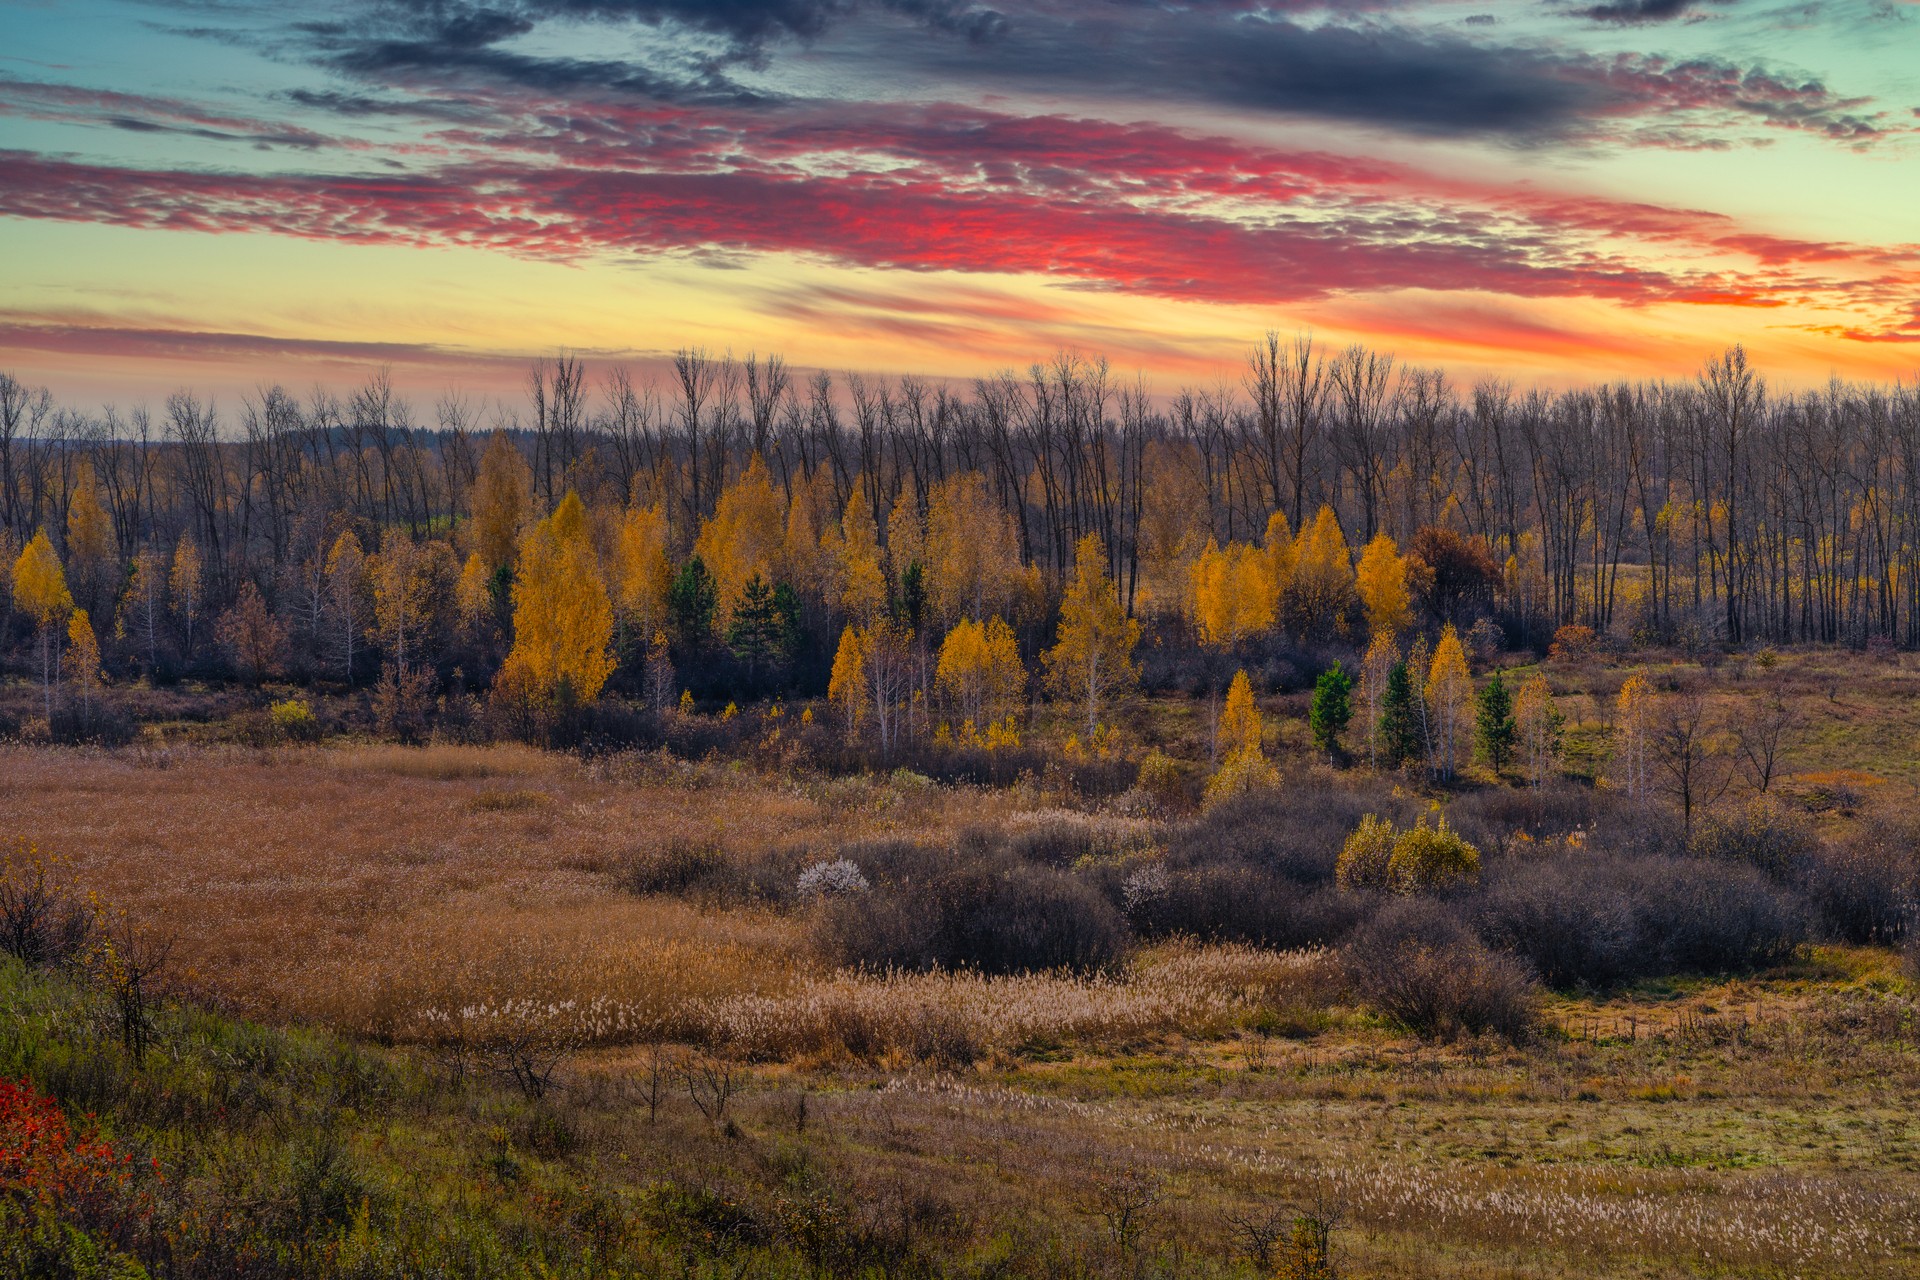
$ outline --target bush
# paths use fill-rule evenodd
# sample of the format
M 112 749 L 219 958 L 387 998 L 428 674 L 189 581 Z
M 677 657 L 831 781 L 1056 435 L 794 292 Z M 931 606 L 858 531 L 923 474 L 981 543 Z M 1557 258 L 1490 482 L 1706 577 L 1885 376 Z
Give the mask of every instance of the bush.
M 1920 864 L 1916 863 L 1914 838 L 1908 833 L 1875 826 L 1845 842 L 1817 848 L 1802 874 L 1803 889 L 1825 937 L 1852 943 L 1891 943 L 1908 934 L 1920 904 Z
M 1751 865 L 1781 880 L 1800 877 L 1813 864 L 1820 844 L 1805 816 L 1790 813 L 1764 797 L 1757 797 L 1734 811 L 1712 813 L 1698 824 L 1687 849 L 1692 856 Z
M 1308 887 L 1240 862 L 1166 872 L 1164 890 L 1140 903 L 1129 915 L 1143 936 L 1161 938 L 1181 936 L 1216 942 L 1233 942 L 1283 949 L 1331 944 L 1346 934 L 1372 907 L 1371 896 L 1321 887 Z
M 120 708 L 103 702 L 97 702 L 88 710 L 69 700 L 55 709 L 49 722 L 49 738 L 55 744 L 119 747 L 131 744 L 138 735 L 138 727 L 133 718 Z
M 1393 902 L 1356 930 L 1344 948 L 1344 966 L 1356 993 L 1380 1011 L 1423 1037 L 1448 1039 L 1491 1032 L 1518 1042 L 1529 1034 L 1538 1016 L 1537 991 L 1523 963 L 1489 949 L 1449 908 L 1429 900 L 1412 899 Z
M 1236 755 L 1221 766 L 1207 784 L 1205 794 L 1207 804 L 1214 805 L 1235 797 L 1279 787 L 1278 769 L 1263 756 L 1255 752 Z
M 814 864 L 805 869 L 798 878 L 796 889 L 798 897 L 804 902 L 824 898 L 844 897 L 863 893 L 871 887 L 857 865 L 844 857 Z
M 1470 905 L 1485 940 L 1524 959 L 1552 986 L 1604 987 L 1626 981 L 1681 972 L 1716 974 L 1748 971 L 1786 960 L 1807 937 L 1806 914 L 1793 896 L 1753 868 L 1692 859 L 1618 856 L 1595 853 L 1496 864 L 1483 891 Z
M 1439 891 L 1471 883 L 1479 877 L 1480 852 L 1448 826 L 1443 815 L 1430 828 L 1424 814 L 1417 825 L 1401 832 L 1395 837 L 1387 867 L 1387 885 L 1396 893 L 1411 894 Z
M 1195 800 L 1197 770 L 1156 749 L 1148 752 L 1139 765 L 1135 787 L 1149 795 L 1164 809 L 1171 811 L 1190 809 Z
M 1347 889 L 1383 890 L 1388 887 L 1390 866 L 1396 833 L 1391 822 L 1370 813 L 1363 817 L 1360 824 L 1347 838 L 1342 847 L 1336 867 L 1336 878 L 1341 887 Z
M 289 741 L 307 743 L 319 741 L 322 736 L 322 727 L 310 704 L 303 699 L 295 697 L 271 704 L 269 712 L 271 722 L 280 735 Z
M 828 900 L 815 919 L 815 940 L 823 952 L 838 963 L 885 969 L 972 969 L 989 974 L 1058 970 L 1088 972 L 1112 969 L 1125 959 L 1129 938 L 1126 923 L 1113 903 L 1088 882 L 1067 871 L 1021 862 L 1002 849 L 967 847 L 935 850 L 899 842 L 849 848 L 844 854 L 873 886 L 865 895 Z
M 1366 814 L 1373 813 L 1389 818 L 1410 816 L 1385 785 L 1366 791 L 1335 786 L 1294 784 L 1277 791 L 1255 792 L 1225 800 L 1210 808 L 1203 817 L 1170 833 L 1167 857 L 1174 865 L 1193 866 L 1238 862 L 1307 885 L 1326 885 L 1334 882 L 1338 856 L 1345 840 Z

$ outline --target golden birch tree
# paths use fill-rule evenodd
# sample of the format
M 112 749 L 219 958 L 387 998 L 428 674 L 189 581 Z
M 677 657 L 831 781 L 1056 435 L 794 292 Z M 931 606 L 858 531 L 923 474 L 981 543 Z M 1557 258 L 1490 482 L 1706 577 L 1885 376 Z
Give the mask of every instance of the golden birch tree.
M 1436 646 L 1425 684 L 1425 700 L 1429 709 L 1432 747 L 1436 768 L 1442 778 L 1451 778 L 1456 771 L 1460 747 L 1469 740 L 1473 689 L 1470 668 L 1455 628 L 1450 624 L 1444 629 L 1440 643 Z
M 1044 656 L 1050 686 L 1059 697 L 1082 704 L 1089 737 L 1097 731 L 1101 706 L 1136 685 L 1139 671 L 1131 656 L 1140 636 L 1140 623 L 1126 616 L 1107 571 L 1105 551 L 1098 535 L 1088 534 L 1077 543 L 1074 570 L 1062 602 L 1056 643 Z
M 58 635 L 75 607 L 61 562 L 45 532 L 42 528 L 27 544 L 13 565 L 12 599 L 33 623 L 38 638 L 45 710 L 48 720 L 52 719 L 52 690 L 58 675 L 61 656 Z

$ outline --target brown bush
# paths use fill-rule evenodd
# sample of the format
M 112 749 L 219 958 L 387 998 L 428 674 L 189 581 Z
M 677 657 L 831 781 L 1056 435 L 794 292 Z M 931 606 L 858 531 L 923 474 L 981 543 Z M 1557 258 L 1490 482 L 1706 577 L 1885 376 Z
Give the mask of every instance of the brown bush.
M 1397 900 L 1355 931 L 1344 948 L 1344 963 L 1355 990 L 1378 1010 L 1422 1036 L 1444 1039 L 1491 1032 L 1518 1042 L 1529 1035 L 1538 1017 L 1537 991 L 1522 962 L 1489 949 L 1455 913 L 1435 902 L 1416 898 Z

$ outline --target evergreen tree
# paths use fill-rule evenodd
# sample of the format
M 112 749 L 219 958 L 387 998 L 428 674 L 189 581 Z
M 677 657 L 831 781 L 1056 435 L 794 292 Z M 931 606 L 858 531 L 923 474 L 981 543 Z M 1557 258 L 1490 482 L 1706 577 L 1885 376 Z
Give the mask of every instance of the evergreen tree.
M 1498 774 L 1506 769 L 1513 756 L 1517 735 L 1512 696 L 1499 672 L 1495 671 L 1489 681 L 1480 691 L 1477 698 L 1475 736 L 1476 754 Z
M 797 590 L 789 582 L 781 581 L 774 586 L 772 596 L 773 608 L 780 627 L 780 641 L 783 659 L 790 660 L 799 652 L 805 637 L 803 603 Z
M 1331 755 L 1337 752 L 1339 735 L 1346 727 L 1352 716 L 1351 700 L 1352 680 L 1337 661 L 1331 669 L 1321 675 L 1316 682 L 1309 709 L 1309 727 L 1316 746 Z
M 728 643 L 734 654 L 755 675 L 783 664 L 788 656 L 788 624 L 782 613 L 777 592 L 756 573 L 745 582 L 728 628 Z
M 687 561 L 675 577 L 669 592 L 668 611 L 677 638 L 685 645 L 696 648 L 704 645 L 711 633 L 717 602 L 717 587 L 700 557 L 696 555 Z
M 1415 695 L 1409 669 L 1405 661 L 1397 661 L 1390 668 L 1385 682 L 1379 726 L 1382 763 L 1389 768 L 1398 768 L 1421 757 L 1423 749 L 1415 706 Z
M 904 623 L 917 633 L 926 610 L 927 595 L 925 581 L 925 573 L 922 565 L 917 559 L 910 562 L 900 576 L 899 590 L 893 602 L 893 614 L 896 620 Z

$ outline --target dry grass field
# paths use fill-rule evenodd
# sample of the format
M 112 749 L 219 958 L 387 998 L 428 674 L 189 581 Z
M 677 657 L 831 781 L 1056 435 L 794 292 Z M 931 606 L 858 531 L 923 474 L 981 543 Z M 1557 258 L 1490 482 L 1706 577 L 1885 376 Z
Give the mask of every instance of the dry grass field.
M 1156 845 L 1165 829 L 1024 787 L 997 791 L 933 786 L 907 777 L 823 781 L 643 755 L 584 760 L 523 748 L 349 744 L 263 750 L 211 745 L 96 752 L 0 747 L 0 826 L 68 860 L 76 879 L 169 936 L 180 990 L 270 1022 L 314 1022 L 362 1038 L 432 1046 L 449 1023 L 525 1016 L 568 1028 L 559 1115 L 579 1143 L 574 1165 L 616 1185 L 665 1176 L 736 1183 L 756 1160 L 818 1161 L 854 1201 L 964 1206 L 966 1247 L 980 1256 L 1079 1238 L 1097 1274 L 1116 1258 L 1171 1274 L 1244 1274 L 1263 1216 L 1286 1222 L 1303 1205 L 1332 1218 L 1341 1276 L 1920 1276 L 1920 1131 L 1909 1102 L 1920 1090 L 1920 1007 L 1889 950 L 1824 946 L 1749 978 L 1644 981 L 1603 996 L 1550 995 L 1533 1041 L 1420 1041 L 1350 999 L 1331 953 L 1161 942 L 1106 976 L 856 973 L 820 956 L 784 886 L 798 870 L 852 844 L 901 837 L 946 844 L 973 828 L 1075 827 L 1116 849 Z M 658 1125 L 634 1126 L 636 1088 L 660 1068 L 660 1043 L 721 1047 L 742 1062 L 732 1138 L 714 1138 L 681 1094 Z M 1910 732 L 1900 672 L 1853 684 L 1846 695 L 1892 727 L 1844 738 L 1844 767 L 1906 786 L 1890 744 Z M 1560 674 L 1576 723 L 1603 718 L 1608 672 Z M 1823 728 L 1792 772 L 1834 751 Z M 1810 720 L 1828 694 L 1802 670 Z M 1139 1198 L 1127 1233 L 1114 1228 L 1115 1205 Z

